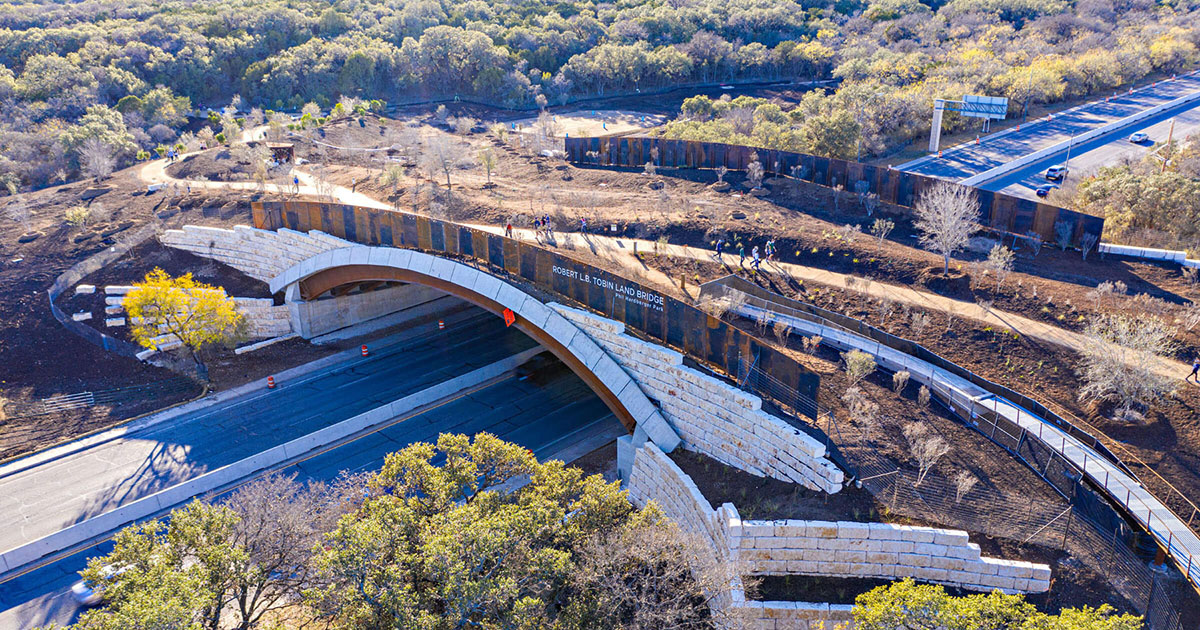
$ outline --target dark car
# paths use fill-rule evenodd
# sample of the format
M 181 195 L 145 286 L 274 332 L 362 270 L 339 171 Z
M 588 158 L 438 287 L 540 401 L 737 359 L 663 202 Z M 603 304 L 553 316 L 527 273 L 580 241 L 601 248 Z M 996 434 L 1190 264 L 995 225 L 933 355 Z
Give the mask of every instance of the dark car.
M 1039 197 L 1047 197 L 1050 192 L 1054 190 L 1059 189 L 1058 185 L 1051 184 L 1047 184 L 1039 187 L 1035 190 L 1035 194 Z
M 529 380 L 541 374 L 550 372 L 566 367 L 549 351 L 544 351 L 535 355 L 514 370 L 518 380 L 523 381 Z

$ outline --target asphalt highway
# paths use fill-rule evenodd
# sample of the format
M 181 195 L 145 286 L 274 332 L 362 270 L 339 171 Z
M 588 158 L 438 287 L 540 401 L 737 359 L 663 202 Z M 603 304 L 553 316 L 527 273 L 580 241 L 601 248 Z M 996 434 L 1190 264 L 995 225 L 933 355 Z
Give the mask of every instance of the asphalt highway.
M 1073 147 L 1070 153 L 1068 182 L 1077 182 L 1086 177 L 1096 174 L 1101 167 L 1117 165 L 1126 161 L 1139 162 L 1153 151 L 1155 143 L 1165 143 L 1170 132 L 1171 120 L 1175 121 L 1173 137 L 1177 142 L 1200 132 L 1200 106 L 1181 112 L 1156 116 L 1142 123 Z M 1035 189 L 1050 182 L 1043 177 L 1046 169 L 1052 165 L 1066 163 L 1067 154 L 1063 151 L 981 185 L 984 189 L 1036 200 Z M 1129 135 L 1139 131 L 1146 132 L 1150 137 L 1149 141 L 1139 144 L 1128 142 Z M 1054 198 L 1050 197 L 1049 201 L 1053 204 Z
M 991 169 L 1030 153 L 1053 145 L 1101 126 L 1200 90 L 1200 74 L 1193 73 L 1171 81 L 1165 81 L 1110 98 L 1108 102 L 1100 99 L 1054 115 L 1051 119 L 1040 119 L 1023 124 L 1018 131 L 1014 128 L 983 137 L 980 144 L 965 144 L 944 150 L 941 158 L 932 156 L 912 161 L 898 166 L 900 170 L 948 179 L 961 180 Z M 1191 109 L 1185 106 L 1178 111 L 1164 112 L 1164 120 Z M 1133 130 L 1123 130 L 1117 134 L 1126 138 Z
M 381 467 L 385 455 L 417 441 L 432 441 L 442 432 L 474 433 L 486 431 L 530 448 L 541 459 L 562 455 L 565 448 L 579 442 L 603 444 L 624 431 L 619 422 L 581 380 L 560 363 L 556 362 L 524 382 L 511 377 L 398 422 L 283 470 L 284 474 L 296 473 L 299 480 L 327 480 L 335 478 L 343 471 L 372 471 Z M 112 551 L 107 541 L 6 582 L 0 584 L 0 630 L 22 630 L 52 623 L 69 624 L 82 612 L 68 592 L 89 559 Z
M 172 421 L 0 478 L 0 549 L 9 550 L 211 470 L 223 466 L 533 347 L 535 342 L 518 331 L 505 328 L 502 319 L 471 308 L 452 317 L 445 332 L 428 325 L 427 333 L 291 382 L 281 382 L 278 388 L 203 408 Z

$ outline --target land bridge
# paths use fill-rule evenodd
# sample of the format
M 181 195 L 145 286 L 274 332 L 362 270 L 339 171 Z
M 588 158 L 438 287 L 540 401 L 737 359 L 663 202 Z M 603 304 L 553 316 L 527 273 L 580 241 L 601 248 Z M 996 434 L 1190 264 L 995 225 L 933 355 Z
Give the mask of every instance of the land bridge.
M 815 415 L 819 376 L 749 334 L 658 291 L 534 244 L 427 217 L 371 208 L 310 202 L 260 202 L 252 205 L 253 225 L 230 230 L 190 226 L 164 234 L 164 244 L 216 258 L 268 283 L 293 312 L 293 330 L 308 338 L 327 327 L 311 314 L 360 310 L 361 304 L 387 302 L 373 315 L 428 297 L 425 292 L 452 296 L 502 317 L 557 356 L 592 388 L 633 435 L 630 443 L 637 447 L 649 441 L 667 453 L 680 446 L 757 475 L 798 483 L 815 490 L 838 492 L 845 477 L 826 448 L 827 438 L 806 421 L 762 409 L 762 399 L 741 390 L 721 374 L 736 374 L 744 357 L 753 359 L 812 404 L 797 412 Z

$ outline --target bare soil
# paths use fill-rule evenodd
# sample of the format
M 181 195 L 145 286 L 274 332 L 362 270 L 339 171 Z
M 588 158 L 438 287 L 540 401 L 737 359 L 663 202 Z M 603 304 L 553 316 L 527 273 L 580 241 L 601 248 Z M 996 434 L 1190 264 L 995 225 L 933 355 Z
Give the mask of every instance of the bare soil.
M 209 191 L 187 194 L 175 188 L 148 195 L 134 168 L 125 170 L 104 181 L 98 196 L 91 182 L 78 182 L 0 199 L 0 213 L 17 203 L 29 210 L 29 225 L 5 220 L 0 227 L 0 366 L 0 462 L 119 424 L 129 419 L 194 397 L 204 390 L 199 384 L 181 385 L 178 373 L 110 353 L 65 330 L 52 316 L 45 291 L 59 274 L 86 258 L 120 241 L 123 236 L 152 221 L 166 229 L 192 224 L 228 227 L 249 222 L 249 195 Z M 302 342 L 286 342 L 257 352 L 236 356 L 231 352 L 212 357 L 209 365 L 213 388 L 224 389 L 336 351 L 338 346 L 316 348 Z M 196 270 L 203 277 L 213 266 L 182 252 L 156 253 L 157 245 L 146 245 L 83 283 L 129 284 L 157 264 L 174 273 Z M 23 415 L 32 402 L 57 395 L 115 390 L 143 385 L 136 400 L 47 415 Z M 264 289 L 252 289 L 254 281 L 238 274 L 227 277 L 219 270 L 205 281 L 228 286 L 236 295 L 265 296 Z M 102 326 L 103 308 L 92 303 L 75 305 L 72 289 L 61 296 L 65 313 L 91 308 L 94 322 Z M 90 222 L 82 228 L 65 224 L 64 211 L 77 205 L 91 208 Z M 22 243 L 20 237 L 27 232 L 39 232 L 38 238 Z

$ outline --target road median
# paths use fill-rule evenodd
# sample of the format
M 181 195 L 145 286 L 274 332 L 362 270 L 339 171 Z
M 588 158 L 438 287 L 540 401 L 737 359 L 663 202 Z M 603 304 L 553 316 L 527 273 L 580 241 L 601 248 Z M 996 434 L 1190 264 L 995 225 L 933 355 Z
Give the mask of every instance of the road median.
M 130 524 L 158 516 L 195 497 L 228 489 L 245 480 L 285 466 L 379 429 L 404 417 L 408 417 L 466 394 L 490 383 L 506 374 L 544 349 L 535 347 L 375 408 L 371 410 L 230 464 L 204 473 L 159 492 L 130 502 L 115 509 L 69 526 L 57 532 L 0 553 L 0 583 L 63 555 L 107 538 L 113 532 Z

